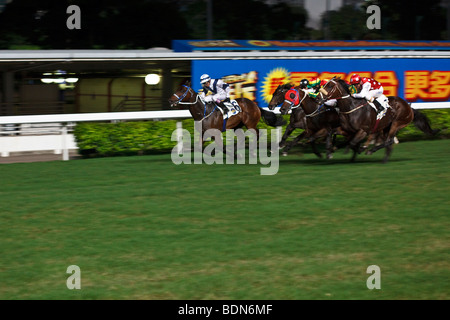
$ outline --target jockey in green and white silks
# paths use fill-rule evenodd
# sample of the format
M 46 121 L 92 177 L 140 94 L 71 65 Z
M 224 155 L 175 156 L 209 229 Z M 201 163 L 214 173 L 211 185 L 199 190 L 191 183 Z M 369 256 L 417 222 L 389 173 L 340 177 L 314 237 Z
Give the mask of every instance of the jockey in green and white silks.
M 325 79 L 321 80 L 320 78 L 313 78 L 311 79 L 310 79 L 308 84 L 307 86 L 307 90 L 310 97 L 314 99 L 318 96 L 323 85 L 324 85 L 329 81 Z M 337 105 L 337 100 L 335 99 L 331 99 L 324 102 L 325 105 L 333 107 Z

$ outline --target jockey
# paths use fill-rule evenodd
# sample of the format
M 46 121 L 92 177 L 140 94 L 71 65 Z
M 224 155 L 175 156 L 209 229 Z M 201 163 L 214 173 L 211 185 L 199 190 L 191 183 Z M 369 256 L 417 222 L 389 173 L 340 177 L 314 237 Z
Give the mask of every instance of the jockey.
M 351 95 L 355 98 L 365 98 L 368 102 L 373 102 L 377 109 L 378 113 L 379 113 L 385 110 L 385 107 L 378 101 L 375 99 L 383 95 L 383 88 L 381 84 L 377 81 L 371 78 L 362 77 L 357 74 L 353 74 L 350 79 L 350 84 L 355 86 L 358 92 Z
M 321 92 L 326 95 L 326 93 L 327 92 L 321 91 L 325 89 L 321 88 L 329 81 L 325 79 L 321 80 L 320 78 L 311 78 L 307 87 L 308 89 L 309 96 L 315 99 L 318 95 L 320 91 Z M 330 99 L 324 102 L 324 104 L 328 106 L 332 106 L 333 107 L 337 105 L 337 100 L 335 99 Z
M 308 83 L 307 88 L 310 96 L 314 98 L 319 94 L 319 91 L 321 87 L 321 80 L 322 79 L 314 77 L 316 78 L 311 78 Z
M 302 79 L 300 82 L 300 89 L 306 89 L 308 87 L 309 83 L 310 82 L 306 79 Z
M 231 104 L 230 111 L 226 105 L 222 102 L 230 102 L 230 86 L 221 79 L 211 79 L 208 74 L 203 74 L 200 78 L 200 82 L 203 88 L 203 92 L 201 93 L 201 97 L 204 101 L 209 102 L 214 102 L 224 110 L 224 114 L 228 114 L 228 117 L 237 114 L 236 110 Z M 212 94 L 208 95 L 209 91 Z

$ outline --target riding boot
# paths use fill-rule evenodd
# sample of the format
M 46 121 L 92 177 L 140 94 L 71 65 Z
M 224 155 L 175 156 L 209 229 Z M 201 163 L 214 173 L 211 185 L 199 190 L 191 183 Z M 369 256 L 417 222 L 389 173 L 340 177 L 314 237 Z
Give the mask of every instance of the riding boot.
M 227 108 L 223 102 L 222 101 L 219 105 L 223 110 L 224 114 L 227 114 L 229 111 L 228 106 Z
M 378 100 L 374 100 L 373 102 L 377 109 L 378 113 L 382 113 L 380 112 L 384 111 L 384 107 L 382 106 Z

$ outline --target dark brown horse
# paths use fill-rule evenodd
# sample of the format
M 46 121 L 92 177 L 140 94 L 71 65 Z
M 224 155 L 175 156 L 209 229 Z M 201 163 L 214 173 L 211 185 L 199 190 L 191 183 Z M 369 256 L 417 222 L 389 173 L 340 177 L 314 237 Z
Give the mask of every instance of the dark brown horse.
M 387 162 L 392 151 L 392 146 L 397 132 L 412 122 L 421 130 L 430 135 L 434 135 L 437 131 L 431 129 L 428 119 L 423 114 L 416 110 L 412 109 L 410 105 L 402 98 L 395 96 L 389 96 L 388 99 L 390 107 L 382 119 L 377 120 L 377 112 L 369 104 L 365 99 L 357 99 L 352 97 L 348 85 L 344 80 L 334 77 L 323 87 L 327 93 L 326 99 L 337 99 L 341 126 L 343 130 L 350 134 L 349 146 L 354 152 L 352 162 L 356 159 L 356 154 L 360 152 L 360 145 L 365 138 L 371 135 L 382 137 L 384 141 L 379 145 L 375 146 L 366 152 L 370 154 L 382 148 L 387 148 L 383 162 Z
M 221 131 L 228 129 L 238 129 L 244 126 L 248 129 L 254 129 L 258 139 L 259 137 L 259 131 L 257 126 L 261 118 L 270 126 L 274 127 L 283 126 L 285 122 L 282 117 L 278 117 L 273 113 L 258 107 L 256 103 L 246 98 L 237 98 L 236 100 L 241 110 L 238 114 L 233 116 L 226 120 L 223 119 L 223 114 L 217 106 L 213 103 L 205 103 L 199 95 L 194 91 L 190 85 L 190 81 L 187 81 L 185 84 L 181 85 L 173 95 L 169 98 L 169 102 L 172 107 L 179 105 L 187 105 L 190 112 L 194 120 L 202 123 L 202 145 L 205 131 L 209 129 L 217 129 Z
M 283 103 L 280 108 L 282 116 L 292 110 L 291 117 L 291 122 L 292 126 L 289 128 L 290 132 L 286 129 L 285 135 L 288 136 L 293 129 L 300 127 L 305 129 L 302 134 L 295 138 L 291 145 L 295 145 L 299 141 L 304 138 L 308 138 L 315 154 L 319 157 L 321 156 L 316 147 L 315 142 L 318 138 L 326 137 L 326 141 L 327 159 L 332 158 L 333 148 L 332 138 L 333 134 L 344 134 L 339 129 L 339 114 L 333 109 L 326 106 L 317 104 L 315 100 L 309 96 L 307 92 L 297 87 L 292 87 L 285 92 Z
M 306 129 L 306 121 L 305 114 L 302 108 L 297 108 L 292 110 L 289 122 L 286 128 L 281 140 L 279 144 L 279 148 L 283 150 L 282 154 L 286 156 L 288 152 L 294 145 L 292 142 L 288 144 L 286 142 L 288 138 L 292 133 L 296 129 Z M 284 101 L 286 92 L 295 85 L 288 83 L 287 84 L 279 85 L 274 92 L 268 106 L 269 110 L 274 110 L 276 106 L 281 105 Z

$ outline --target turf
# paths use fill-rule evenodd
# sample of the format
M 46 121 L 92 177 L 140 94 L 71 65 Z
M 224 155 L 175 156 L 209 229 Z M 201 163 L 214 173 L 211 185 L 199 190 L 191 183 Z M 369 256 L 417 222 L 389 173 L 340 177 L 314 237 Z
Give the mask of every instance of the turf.
M 0 165 L 2 211 L 0 215 L 0 299 L 268 299 L 272 300 L 333 299 L 450 299 L 449 223 L 450 139 L 401 143 L 395 146 L 390 162 L 382 165 L 383 150 L 371 156 L 360 155 L 355 163 L 348 162 L 350 155 L 338 150 L 333 160 L 319 160 L 306 149 L 280 159 L 279 172 L 274 175 L 260 175 L 261 164 L 243 165 L 172 164 L 170 154 Z M 75 264 L 81 268 L 81 290 L 68 290 L 66 268 Z M 381 289 L 368 290 L 366 283 L 369 275 L 366 271 L 370 265 L 379 265 L 381 273 Z

